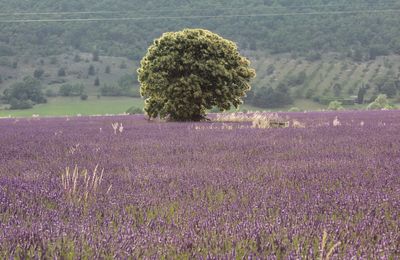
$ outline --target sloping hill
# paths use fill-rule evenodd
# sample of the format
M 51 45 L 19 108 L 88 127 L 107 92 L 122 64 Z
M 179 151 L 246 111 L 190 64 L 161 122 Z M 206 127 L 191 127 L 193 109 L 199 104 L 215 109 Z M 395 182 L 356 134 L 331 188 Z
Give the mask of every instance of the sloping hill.
M 279 109 L 288 109 L 294 106 L 304 109 L 319 109 L 326 108 L 327 103 L 326 99 L 355 99 L 361 86 L 368 86 L 365 96 L 365 102 L 369 102 L 380 92 L 378 88 L 382 81 L 394 80 L 397 85 L 396 93 L 400 93 L 399 85 L 400 73 L 400 56 L 395 55 L 379 57 L 372 61 L 355 62 L 351 59 L 342 57 L 338 54 L 323 55 L 321 59 L 313 61 L 300 57 L 293 57 L 289 55 L 267 55 L 261 52 L 245 51 L 244 54 L 252 59 L 252 66 L 257 70 L 257 76 L 253 82 L 252 94 L 256 94 L 262 87 L 270 87 L 275 89 L 282 85 L 288 87 L 290 96 L 294 99 L 292 104 L 275 106 Z M 67 84 L 73 85 L 80 84 L 84 86 L 84 92 L 88 94 L 92 105 L 96 106 L 96 99 L 99 106 L 109 105 L 120 100 L 124 103 L 126 107 L 114 112 L 123 112 L 130 107 L 128 99 L 123 97 L 114 97 L 110 103 L 103 103 L 107 98 L 98 99 L 102 94 L 101 88 L 105 86 L 118 86 L 123 78 L 131 83 L 132 93 L 136 93 L 137 99 L 132 99 L 132 105 L 141 106 L 139 95 L 139 86 L 136 79 L 136 71 L 138 64 L 124 58 L 100 56 L 100 61 L 92 61 L 92 55 L 88 53 L 71 53 L 37 59 L 21 59 L 17 57 L 0 58 L 0 70 L 2 74 L 2 83 L 0 83 L 0 93 L 13 84 L 22 81 L 24 77 L 34 75 L 35 70 L 41 69 L 45 72 L 40 79 L 44 92 L 48 94 L 49 104 L 43 104 L 38 112 L 46 111 L 46 106 L 57 107 L 58 102 L 62 107 L 66 107 L 71 100 L 71 114 L 80 113 L 75 109 L 80 99 L 56 97 L 61 86 Z M 257 109 L 251 101 L 246 99 L 247 109 Z M 89 75 L 88 68 L 92 65 L 95 69 L 95 75 Z M 57 76 L 61 67 L 65 70 L 66 76 Z M 398 102 L 400 98 L 396 94 L 391 97 L 394 102 Z M 96 77 L 100 82 L 99 87 L 94 84 Z M 93 108 L 93 113 L 104 111 Z M 73 61 L 78 54 L 80 61 Z M 17 66 L 13 68 L 14 61 L 18 61 Z M 106 73 L 106 67 L 110 67 L 110 72 Z M 30 114 L 24 112 L 23 115 Z
M 85 1 L 81 0 L 61 0 L 57 1 L 43 0 L 30 1 L 17 0 L 0 2 L 0 55 L 33 54 L 45 56 L 64 53 L 71 49 L 87 52 L 97 49 L 104 55 L 128 57 L 135 60 L 140 59 L 151 41 L 166 31 L 179 30 L 190 27 L 209 29 L 237 42 L 241 48 L 272 53 L 296 53 L 304 56 L 313 55 L 317 52 L 339 52 L 347 54 L 357 60 L 373 58 L 378 55 L 394 53 L 400 53 L 400 3 L 396 1 L 383 1 L 357 0 L 353 1 L 337 0 L 312 0 L 299 1 L 277 0 L 221 0 L 217 1 L 205 0 L 166 0 L 150 1 L 134 0 L 130 1 L 114 0 Z

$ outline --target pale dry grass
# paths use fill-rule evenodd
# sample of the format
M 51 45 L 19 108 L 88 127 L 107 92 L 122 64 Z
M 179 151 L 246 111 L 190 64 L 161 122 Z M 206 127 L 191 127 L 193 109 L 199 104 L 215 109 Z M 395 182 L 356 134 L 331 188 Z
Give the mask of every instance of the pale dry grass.
M 332 245 L 325 257 L 325 248 L 327 244 L 327 239 L 328 235 L 326 230 L 324 230 L 320 248 L 320 257 L 319 259 L 321 260 L 326 259 L 324 260 L 329 260 L 332 255 L 333 254 L 335 249 L 342 243 L 340 242 L 335 243 L 333 246 Z
M 66 167 L 65 172 L 61 176 L 62 187 L 67 199 L 72 202 L 82 202 L 86 204 L 89 200 L 95 200 L 98 189 L 102 185 L 104 169 L 99 173 L 98 170 L 98 164 L 91 173 L 86 169 L 80 171 L 76 165 L 72 170 L 68 167 Z M 107 194 L 111 191 L 112 185 L 110 185 L 106 193 Z
M 115 134 L 119 133 L 117 132 L 122 133 L 124 129 L 124 128 L 122 124 L 122 123 L 115 122 L 117 123 L 112 123 L 112 127 L 114 131 L 114 135 Z
M 290 119 L 281 117 L 276 113 L 267 113 L 255 112 L 253 113 L 238 113 L 222 114 L 218 114 L 215 121 L 220 122 L 252 122 L 252 128 L 259 128 L 263 129 L 270 128 L 286 128 L 290 127 Z M 298 120 L 292 127 L 298 127 L 302 125 Z

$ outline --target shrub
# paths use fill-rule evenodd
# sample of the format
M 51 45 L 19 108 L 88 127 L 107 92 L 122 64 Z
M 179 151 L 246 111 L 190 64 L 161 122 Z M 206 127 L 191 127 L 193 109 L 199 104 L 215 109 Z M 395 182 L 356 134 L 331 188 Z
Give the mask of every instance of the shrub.
M 338 101 L 335 100 L 335 101 L 330 102 L 328 106 L 328 110 L 332 110 L 334 111 L 341 110 L 345 109 L 342 107 L 342 103 Z
M 105 69 L 105 73 L 108 74 L 112 73 L 111 72 L 111 68 L 108 64 Z
M 34 78 L 39 79 L 43 76 L 44 72 L 45 71 L 41 68 L 37 69 L 36 68 L 33 74 Z
M 373 110 L 390 109 L 395 109 L 396 107 L 392 104 L 390 104 L 388 100 L 386 95 L 384 94 L 380 94 L 373 102 L 368 105 L 367 109 L 369 110 Z
M 34 102 L 28 99 L 24 100 L 19 100 L 15 98 L 12 98 L 10 102 L 10 109 L 14 110 L 21 109 L 29 109 L 33 107 L 34 106 Z
M 64 68 L 60 68 L 58 71 L 57 75 L 60 77 L 62 77 L 66 76 L 66 72 Z
M 88 75 L 92 75 L 91 76 L 95 75 L 96 71 L 95 72 L 95 67 L 92 65 L 90 65 L 88 69 Z
M 289 112 L 300 112 L 301 110 L 297 107 L 293 107 L 289 109 Z
M 94 82 L 94 86 L 99 86 L 100 85 L 100 81 L 99 77 L 96 77 Z
M 88 95 L 86 94 L 82 94 L 80 97 L 80 99 L 84 101 L 88 99 Z
M 79 96 L 83 94 L 84 90 L 84 86 L 81 84 L 72 85 L 70 84 L 65 84 L 60 87 L 59 94 L 62 96 Z

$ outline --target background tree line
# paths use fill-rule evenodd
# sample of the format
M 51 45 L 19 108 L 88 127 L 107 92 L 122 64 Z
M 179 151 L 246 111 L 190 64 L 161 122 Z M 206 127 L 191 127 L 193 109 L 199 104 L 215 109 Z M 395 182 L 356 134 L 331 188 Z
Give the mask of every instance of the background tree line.
M 311 59 L 317 58 L 321 52 L 341 52 L 356 60 L 373 59 L 377 56 L 400 52 L 400 17 L 398 12 L 400 3 L 384 1 L 374 3 L 368 0 L 345 1 L 321 0 L 296 1 L 282 0 L 248 0 L 244 2 L 237 0 L 222 0 L 217 2 L 209 0 L 176 0 L 144 1 L 101 0 L 97 1 L 69 0 L 51 1 L 47 0 L 27 1 L 17 0 L 15 1 L 1 1 L 0 6 L 2 13 L 25 12 L 46 12 L 50 11 L 65 12 L 88 11 L 115 11 L 115 13 L 75 14 L 45 14 L 3 15 L 2 20 L 37 19 L 102 18 L 179 16 L 247 15 L 273 14 L 265 17 L 235 17 L 220 19 L 199 18 L 187 19 L 147 19 L 130 21 L 66 22 L 44 23 L 0 23 L 0 56 L 17 54 L 54 55 L 71 49 L 76 49 L 85 52 L 92 51 L 95 45 L 101 55 L 124 56 L 138 61 L 144 54 L 147 48 L 152 41 L 166 31 L 177 31 L 186 27 L 206 28 L 238 43 L 241 49 L 259 50 L 271 53 L 292 53 L 307 56 Z M 310 14 L 280 16 L 275 14 L 289 14 L 291 13 L 308 13 Z M 366 10 L 387 10 L 384 12 L 376 13 L 364 12 Z M 353 11 L 360 13 L 339 13 Z

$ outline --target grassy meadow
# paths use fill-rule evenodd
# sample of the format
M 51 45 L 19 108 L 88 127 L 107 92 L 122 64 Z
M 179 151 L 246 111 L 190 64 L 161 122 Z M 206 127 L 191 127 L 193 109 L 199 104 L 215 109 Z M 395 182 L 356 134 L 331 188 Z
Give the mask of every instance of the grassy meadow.
M 48 104 L 40 104 L 35 106 L 31 109 L 21 110 L 0 110 L 0 117 L 30 117 L 34 115 L 43 116 L 64 116 L 89 115 L 121 114 L 126 113 L 127 109 L 133 106 L 140 108 L 143 108 L 143 100 L 138 98 L 120 97 L 102 97 L 98 98 L 95 96 L 89 96 L 88 100 L 83 101 L 78 97 L 57 97 L 48 99 Z

